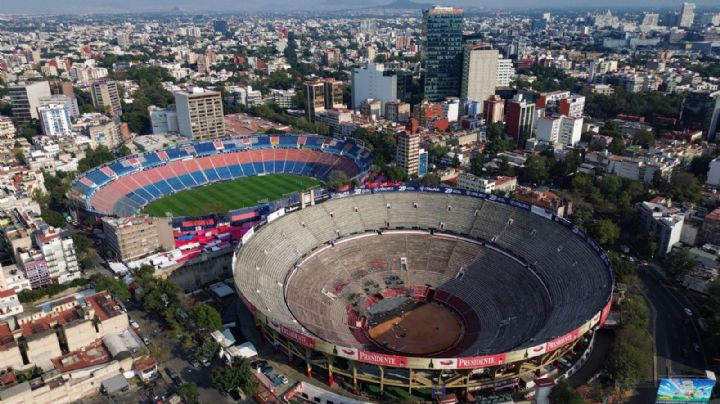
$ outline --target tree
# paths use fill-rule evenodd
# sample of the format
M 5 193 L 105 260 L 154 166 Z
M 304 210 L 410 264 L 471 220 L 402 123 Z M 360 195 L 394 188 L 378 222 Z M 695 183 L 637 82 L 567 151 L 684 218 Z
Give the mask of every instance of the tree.
M 15 153 L 15 158 L 17 162 L 21 165 L 25 166 L 27 162 L 26 161 L 25 154 L 21 151 L 19 151 Z
M 421 184 L 425 186 L 431 186 L 435 187 L 440 185 L 441 181 L 440 177 L 436 174 L 432 173 L 428 173 L 424 175 L 420 181 Z
M 529 156 L 526 161 L 523 173 L 523 177 L 526 181 L 533 182 L 539 182 L 548 179 L 549 175 L 549 167 L 548 162 L 546 157 L 542 156 Z
M 638 145 L 644 148 L 649 148 L 655 144 L 655 136 L 653 132 L 649 130 L 639 130 L 634 134 L 633 138 L 633 142 Z
M 339 189 L 349 184 L 350 180 L 348 176 L 344 171 L 338 170 L 334 170 L 328 175 L 327 184 L 331 189 Z
M 128 300 L 131 296 L 130 290 L 123 280 L 114 278 L 100 274 L 96 274 L 90 279 L 94 282 L 96 290 L 106 290 L 117 299 L 121 301 Z
M 695 264 L 691 259 L 689 255 L 689 248 L 679 248 L 681 249 L 676 249 L 666 256 L 662 264 L 667 274 L 676 279 L 680 280 L 694 269 Z
M 238 387 L 247 395 L 252 395 L 256 393 L 257 389 L 251 369 L 247 360 L 243 358 L 234 359 L 231 366 L 215 368 L 211 373 L 210 378 L 213 385 L 222 390 L 228 392 L 233 390 Z
M 669 192 L 673 199 L 681 201 L 699 202 L 702 198 L 702 186 L 696 177 L 689 173 L 684 171 L 674 171 L 671 176 Z
M 191 404 L 198 403 L 199 395 L 198 388 L 197 384 L 193 382 L 183 384 L 178 391 L 180 395 L 184 398 L 186 403 Z
M 218 311 L 213 307 L 207 304 L 202 303 L 197 305 L 192 309 L 191 316 L 199 328 L 208 330 L 209 331 L 222 330 L 223 326 L 222 323 L 222 319 Z
M 81 159 L 78 163 L 78 172 L 84 172 L 90 169 L 105 163 L 115 160 L 115 157 L 106 146 L 98 146 L 95 150 L 89 149 L 86 152 L 85 158 Z
M 157 360 L 159 362 L 163 362 L 170 357 L 170 353 L 168 349 L 161 345 L 157 344 L 153 344 L 148 348 L 150 356 Z
M 198 356 L 205 358 L 212 358 L 219 352 L 220 346 L 215 340 L 211 338 L 207 338 L 200 347 L 198 351 Z
M 597 221 L 592 228 L 593 238 L 600 244 L 606 246 L 611 244 L 615 242 L 620 235 L 620 229 L 612 220 L 608 219 L 602 219 Z
M 51 226 L 58 228 L 64 227 L 65 221 L 62 214 L 49 209 L 42 210 L 41 216 L 44 221 Z
M 572 388 L 567 380 L 563 378 L 559 380 L 555 386 L 552 389 L 549 396 L 549 400 L 551 404 L 582 404 L 585 402 L 581 394 Z
M 91 248 L 92 248 L 93 244 L 91 240 L 88 237 L 81 233 L 76 233 L 72 235 L 73 244 L 76 250 L 82 253 L 88 253 Z

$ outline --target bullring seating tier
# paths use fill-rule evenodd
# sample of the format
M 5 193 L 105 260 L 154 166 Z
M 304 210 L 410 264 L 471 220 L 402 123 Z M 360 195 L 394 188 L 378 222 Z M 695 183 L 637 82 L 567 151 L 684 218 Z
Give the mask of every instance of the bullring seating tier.
M 434 193 L 410 193 L 388 192 L 333 199 L 284 216 L 261 228 L 237 253 L 235 278 L 239 291 L 262 312 L 278 321 L 331 342 L 350 347 L 367 348 L 367 343 L 348 322 L 348 309 L 358 310 L 362 302 L 389 287 L 420 287 L 428 285 L 435 290 L 440 302 L 452 306 L 465 320 L 466 336 L 451 354 L 457 356 L 495 353 L 532 346 L 565 334 L 592 318 L 607 302 L 612 289 L 611 272 L 588 245 L 563 226 L 527 211 L 501 204 L 465 196 Z M 402 283 L 387 285 L 384 280 L 395 275 Z M 407 270 L 401 270 L 400 257 L 407 258 Z M 386 229 L 382 235 L 377 235 L 377 229 Z M 435 229 L 434 236 L 424 230 Z
M 148 203 L 164 196 L 210 183 L 264 174 L 293 174 L 309 176 L 325 180 L 334 169 L 344 172 L 351 178 L 360 178 L 368 171 L 372 163 L 372 157 L 367 149 L 345 141 L 317 136 L 282 135 L 278 136 L 257 136 L 190 143 L 171 148 L 126 157 L 82 173 L 73 184 L 68 196 L 79 203 L 83 208 L 105 215 L 128 216 L 134 214 Z

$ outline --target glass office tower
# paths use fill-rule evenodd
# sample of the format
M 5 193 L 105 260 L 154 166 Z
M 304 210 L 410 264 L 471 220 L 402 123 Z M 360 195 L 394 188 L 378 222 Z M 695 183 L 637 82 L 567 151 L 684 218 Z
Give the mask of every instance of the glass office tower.
M 425 85 L 424 94 L 425 98 L 431 101 L 441 100 L 449 96 L 460 97 L 463 60 L 463 10 L 457 8 L 437 6 L 423 11 L 425 42 Z

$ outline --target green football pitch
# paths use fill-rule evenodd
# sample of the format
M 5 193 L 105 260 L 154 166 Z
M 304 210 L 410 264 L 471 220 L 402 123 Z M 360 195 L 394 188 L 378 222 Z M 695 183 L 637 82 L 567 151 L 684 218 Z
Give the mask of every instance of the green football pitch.
M 254 206 L 260 203 L 281 199 L 286 195 L 302 191 L 320 185 L 319 181 L 313 178 L 286 174 L 275 174 L 271 175 L 246 177 L 230 181 L 221 182 L 203 186 L 163 197 L 150 203 L 142 211 L 156 217 L 173 216 L 199 216 L 211 213 L 224 213 L 234 209 Z

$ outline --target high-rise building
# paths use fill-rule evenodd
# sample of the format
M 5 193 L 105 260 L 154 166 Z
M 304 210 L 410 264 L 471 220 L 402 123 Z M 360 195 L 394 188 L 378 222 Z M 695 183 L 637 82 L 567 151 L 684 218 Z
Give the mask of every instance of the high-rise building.
M 28 123 L 33 119 L 38 119 L 38 114 L 37 109 L 41 97 L 48 97 L 51 95 L 49 83 L 44 81 L 8 86 L 8 93 L 11 99 L 13 119 L 17 125 L 23 125 Z
M 485 45 L 466 45 L 464 52 L 462 77 L 461 88 L 461 98 L 479 101 L 484 100 L 495 93 L 495 89 L 497 82 L 497 65 L 500 52 Z
M 343 94 L 344 90 L 342 81 L 331 79 L 326 79 L 324 82 L 324 95 L 325 109 L 341 109 L 347 107 L 343 102 Z
M 510 86 L 510 83 L 515 74 L 513 63 L 511 59 L 499 59 L 497 62 L 496 83 L 496 87 L 506 87 Z
M 321 112 L 325 111 L 325 87 L 323 81 L 313 81 L 304 83 L 306 111 L 306 118 L 311 121 L 313 121 L 316 115 Z
M 643 17 L 643 19 L 641 23 L 642 26 L 658 26 L 659 24 L 659 14 L 657 13 L 645 13 Z
M 221 19 L 213 20 L 213 24 L 214 32 L 224 34 L 228 31 L 227 21 Z
M 67 283 L 80 277 L 80 272 L 73 240 L 68 234 L 62 233 L 57 229 L 49 227 L 42 230 L 38 230 L 33 236 L 34 241 L 40 251 L 47 266 L 49 277 L 62 284 Z
M 575 146 L 580 140 L 582 131 L 583 118 L 579 117 L 570 117 L 562 115 L 552 117 L 548 116 L 538 119 L 536 123 L 536 139 L 547 142 L 553 145 Z
M 679 18 L 678 27 L 685 28 L 689 28 L 693 25 L 695 16 L 695 4 L 691 3 L 685 2 L 681 9 Z
M 508 111 L 508 116 L 506 122 L 506 132 L 513 138 L 516 145 L 524 147 L 525 141 L 531 136 L 535 115 L 535 103 L 529 102 L 523 99 L 522 95 L 517 94 L 512 100 L 508 101 L 507 107 Z
M 122 115 L 122 110 L 120 97 L 116 82 L 109 80 L 98 80 L 93 83 L 91 87 L 91 95 L 94 107 L 104 107 L 111 116 L 118 116 Z
M 167 250 L 174 248 L 172 228 L 168 220 L 154 218 L 144 215 L 144 216 L 120 218 L 102 218 L 103 231 L 106 236 L 105 241 L 105 247 L 118 259 L 124 262 L 131 261 L 152 254 L 160 248 Z
M 585 97 L 580 95 L 574 95 L 569 98 L 564 98 L 559 100 L 559 113 L 566 116 L 571 117 L 581 117 L 584 115 Z
M 487 125 L 494 123 L 502 123 L 504 120 L 504 100 L 496 95 L 492 95 L 483 101 L 483 116 Z
M 38 113 L 40 120 L 43 133 L 47 136 L 56 137 L 64 135 L 68 135 L 72 133 L 72 128 L 71 115 L 66 104 L 61 104 L 49 104 L 38 108 Z
M 80 113 L 78 104 L 76 98 L 69 97 L 63 94 L 55 94 L 48 97 L 40 97 L 39 102 L 39 106 L 44 106 L 52 104 L 61 104 L 65 105 L 70 112 L 71 117 L 75 118 L 79 117 Z
M 225 130 L 224 117 L 221 93 L 214 91 L 207 90 L 197 87 L 190 87 L 185 91 L 175 92 L 175 102 L 178 120 L 178 126 L 180 134 L 189 138 L 196 140 L 204 140 L 217 138 L 225 135 Z
M 103 146 L 111 150 L 115 149 L 122 144 L 123 140 L 120 127 L 117 122 L 106 117 L 103 117 L 87 127 L 88 135 L 93 143 L 97 146 Z
M 175 105 L 170 105 L 166 108 L 160 108 L 156 106 L 149 106 L 148 109 L 149 117 L 151 124 L 153 134 L 167 133 L 170 132 L 175 133 L 179 132 L 178 121 L 178 116 L 176 110 Z
M 119 32 L 117 35 L 117 41 L 118 45 L 121 49 L 125 49 L 129 48 L 130 44 L 130 35 L 126 32 L 122 31 L 124 32 Z
M 352 92 L 352 108 L 357 109 L 364 100 L 371 99 L 379 100 L 383 104 L 397 99 L 397 78 L 394 74 L 390 74 L 385 70 L 384 65 L 380 64 L 369 63 L 364 67 L 357 67 L 352 70 L 352 82 L 351 86 Z
M 411 133 L 406 131 L 397 136 L 396 161 L 397 165 L 402 168 L 408 176 L 417 175 L 419 166 L 419 135 L 416 133 Z
M 462 73 L 463 41 L 463 9 L 436 6 L 423 11 L 424 24 L 425 52 L 425 72 L 424 97 L 432 101 L 442 100 L 446 96 L 460 96 L 460 92 Z
M 384 116 L 386 120 L 397 122 L 406 122 L 410 117 L 411 107 L 410 109 L 410 104 L 397 100 L 393 100 L 395 101 L 386 102 L 384 109 Z

